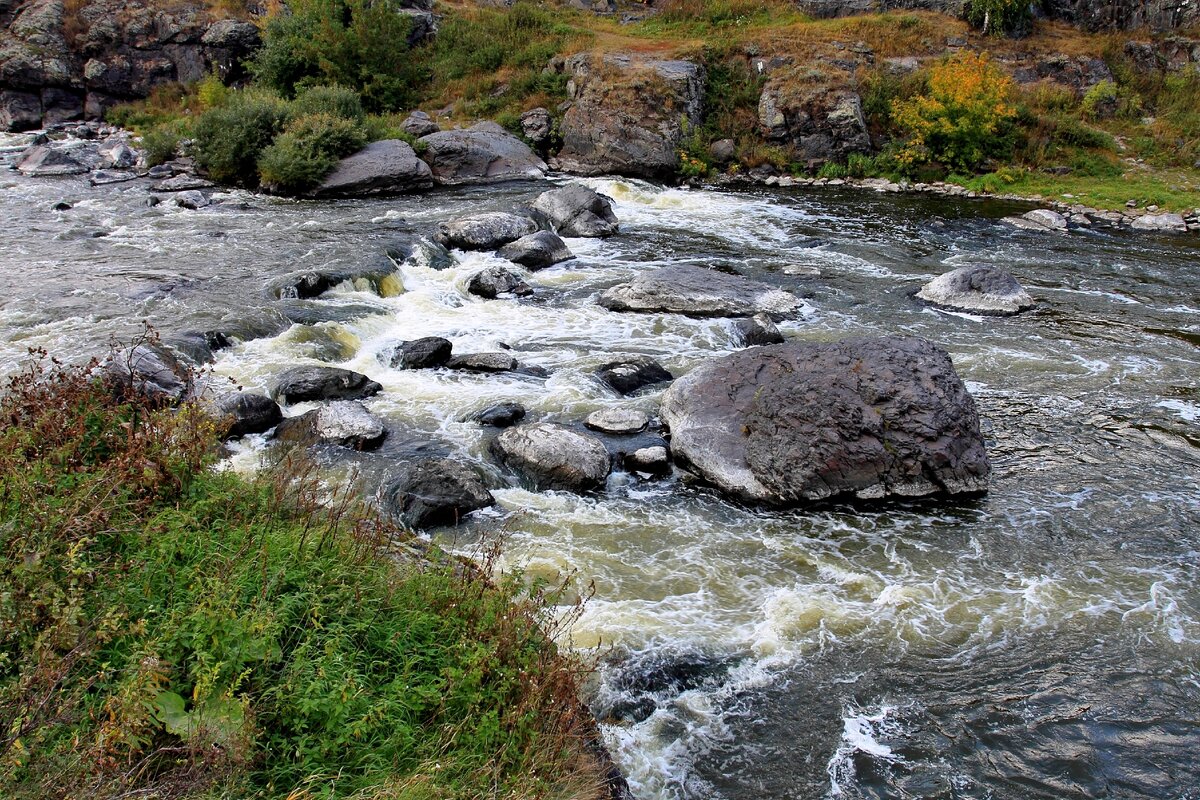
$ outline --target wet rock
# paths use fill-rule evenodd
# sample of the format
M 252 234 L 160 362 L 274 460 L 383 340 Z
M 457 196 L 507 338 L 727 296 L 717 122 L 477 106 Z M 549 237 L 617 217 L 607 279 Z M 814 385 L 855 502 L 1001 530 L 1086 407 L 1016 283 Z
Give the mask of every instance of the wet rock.
M 147 342 L 132 347 L 115 354 L 106 361 L 103 368 L 107 380 L 119 391 L 131 391 L 157 402 L 174 405 L 182 401 L 191 389 L 192 381 L 190 372 L 167 347 L 155 342 Z
M 159 181 L 151 186 L 152 191 L 168 193 L 199 190 L 215 188 L 215 184 L 211 181 L 191 174 L 181 174 Z
M 359 451 L 368 451 L 378 448 L 386 436 L 386 429 L 382 421 L 368 410 L 362 403 L 355 401 L 337 401 L 295 417 L 289 418 L 280 423 L 275 434 L 276 440 L 307 446 L 319 443 L 333 445 Z
M 1131 228 L 1136 231 L 1141 231 L 1165 233 L 1187 233 L 1187 224 L 1181 214 L 1147 214 L 1135 218 L 1131 224 Z
M 574 258 L 574 256 L 560 237 L 551 231 L 538 231 L 501 247 L 496 255 L 521 265 L 532 271 L 543 269 Z
M 276 282 L 271 291 L 276 297 L 284 298 L 307 299 L 317 297 L 345 282 L 357 283 L 364 280 L 378 294 L 385 294 L 384 287 L 385 280 L 396 273 L 396 266 L 390 259 L 380 258 L 371 263 L 330 269 L 312 270 L 288 276 Z
M 283 418 L 281 409 L 275 401 L 264 395 L 248 392 L 236 392 L 221 396 L 211 403 L 210 411 L 224 426 L 224 438 L 237 438 L 256 433 L 264 433 L 278 425 Z
M 433 179 L 429 166 L 419 158 L 407 142 L 393 139 L 373 142 L 358 152 L 342 159 L 318 187 L 309 194 L 315 197 L 365 197 L 404 194 L 433 187 Z
M 709 154 L 715 164 L 722 165 L 730 164 L 736 160 L 736 143 L 731 139 L 722 139 L 712 143 L 709 147 Z
M 596 370 L 596 377 L 622 395 L 629 395 L 647 386 L 673 380 L 673 376 L 659 361 L 647 356 L 638 356 L 627 359 L 605 363 Z
M 508 428 L 499 435 L 492 445 L 493 453 L 504 463 L 521 474 L 538 489 L 557 489 L 580 492 L 598 488 L 603 485 L 610 470 L 609 454 L 603 443 L 594 437 L 552 423 L 537 423 Z
M 803 303 L 792 295 L 769 285 L 742 277 L 690 265 L 675 265 L 639 273 L 632 282 L 613 287 L 600 294 L 599 304 L 614 311 L 658 312 L 677 313 L 695 317 L 752 316 L 763 313 L 780 319 L 799 310 Z
M 627 471 L 645 473 L 656 476 L 660 476 L 670 472 L 670 457 L 667 448 L 663 446 L 653 446 L 638 449 L 626 455 L 623 460 L 623 466 Z
M 434 180 L 443 185 L 482 184 L 514 180 L 536 180 L 544 177 L 546 165 L 525 143 L 494 122 L 482 122 L 464 130 L 443 131 L 424 136 L 419 140 L 428 147 L 422 156 L 431 169 Z
M 524 419 L 527 413 L 525 407 L 519 403 L 511 402 L 506 402 L 489 407 L 471 417 L 482 425 L 500 428 L 508 428 Z
M 493 299 L 502 294 L 512 294 L 518 296 L 526 296 L 532 294 L 532 288 L 522 280 L 520 276 L 501 266 L 490 266 L 468 278 L 467 287 L 468 293 L 487 299 Z
M 101 160 L 94 144 L 76 141 L 68 141 L 35 145 L 26 150 L 16 162 L 16 169 L 24 175 L 32 177 L 44 177 L 83 174 L 89 172 L 99 166 Z
M 406 133 L 417 138 L 420 138 L 440 131 L 440 127 L 428 114 L 423 111 L 417 110 L 408 116 L 400 125 L 401 129 Z
M 1052 231 L 1057 232 L 1066 232 L 1068 228 L 1068 221 L 1062 214 L 1048 209 L 1037 209 L 1018 216 L 1005 217 L 1002 221 L 1020 229 L 1038 232 Z
M 175 197 L 174 202 L 179 207 L 191 210 L 197 210 L 211 205 L 211 200 L 203 193 L 199 191 L 181 191 Z
M 100 145 L 97 152 L 102 159 L 102 167 L 109 169 L 127 170 L 136 166 L 140 158 L 140 153 L 129 144 L 128 134 L 113 134 L 103 141 Z
M 635 409 L 613 408 L 608 408 L 592 412 L 585 420 L 585 426 L 593 430 L 609 434 L 620 435 L 636 433 L 645 429 L 650 421 L 645 413 Z
M 830 343 L 797 342 L 745 350 L 708 362 L 674 383 L 662 399 L 662 418 L 671 431 L 672 455 L 722 490 L 743 500 L 789 505 L 845 496 L 868 499 L 986 491 L 990 470 L 975 405 L 945 352 L 922 338 L 886 337 Z
M 773 320 L 767 314 L 758 314 L 752 317 L 735 320 L 732 325 L 737 341 L 745 347 L 778 344 L 784 343 L 784 338 Z
M 985 315 L 1013 315 L 1034 307 L 1036 303 L 1012 275 L 994 267 L 978 266 L 960 268 L 938 277 L 923 286 L 916 296 L 921 299 L 941 308 Z
M 447 458 L 423 458 L 404 466 L 399 474 L 390 480 L 380 491 L 380 502 L 386 510 L 409 527 L 418 529 L 446 525 L 457 525 L 468 513 L 494 505 L 496 501 L 474 468 Z
M 444 366 L 450 360 L 452 353 L 452 344 L 449 340 L 439 337 L 424 337 L 419 339 L 401 342 L 389 351 L 381 352 L 381 359 L 391 367 L 398 369 L 424 369 Z
M 94 171 L 88 178 L 89 182 L 92 186 L 100 186 L 128 182 L 133 180 L 138 177 L 135 173 L 127 171 L 102 170 Z
M 214 360 L 214 353 L 230 346 L 235 342 L 223 332 L 212 330 L 210 331 L 186 331 L 170 336 L 166 340 L 169 345 L 197 365 L 208 363 Z
M 530 217 L 501 212 L 489 212 L 444 222 L 439 225 L 437 237 L 439 243 L 446 247 L 467 250 L 494 250 L 536 232 L 538 228 L 537 223 Z
M 29 92 L 6 90 L 0 90 L 0 130 L 16 132 L 35 130 L 41 127 L 42 113 L 40 95 Z
M 290 404 L 313 400 L 335 400 L 362 399 L 382 392 L 382 386 L 365 375 L 341 368 L 318 366 L 300 366 L 288 370 L 281 374 L 272 392 L 273 397 L 283 404 Z
M 504 372 L 516 370 L 519 366 L 517 360 L 506 353 L 471 353 L 451 357 L 446 364 L 446 368 L 458 370 L 477 372 Z
M 631 54 L 582 54 L 570 58 L 563 67 L 570 76 L 568 91 L 571 102 L 560 124 L 564 144 L 554 163 L 563 171 L 586 175 L 613 174 L 654 177 L 674 174 L 678 166 L 678 152 L 686 126 L 695 130 L 701 123 L 706 74 L 702 66 L 686 60 L 654 60 Z
M 605 237 L 617 234 L 619 227 L 618 220 L 612 209 L 612 200 L 582 185 L 572 184 L 564 187 L 547 191 L 538 196 L 532 204 L 533 208 L 545 215 L 560 235 L 570 237 Z
M 70 203 L 65 201 L 61 201 L 53 205 L 51 210 L 58 211 L 66 211 L 71 210 L 74 206 Z

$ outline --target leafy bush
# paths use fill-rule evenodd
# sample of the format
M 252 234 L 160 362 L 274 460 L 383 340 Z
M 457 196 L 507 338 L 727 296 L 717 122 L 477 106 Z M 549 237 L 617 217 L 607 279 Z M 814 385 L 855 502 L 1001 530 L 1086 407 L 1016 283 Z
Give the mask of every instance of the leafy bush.
M 893 115 L 897 125 L 908 134 L 908 139 L 896 156 L 900 164 L 907 167 L 931 161 L 941 162 L 955 169 L 973 171 L 989 157 L 999 157 L 1012 149 L 1011 123 L 1017 112 L 1010 100 L 1013 83 L 987 56 L 964 51 L 945 60 L 930 71 L 928 94 L 893 102 Z
M 1098 83 L 1089 89 L 1082 100 L 1082 112 L 1091 119 L 1100 119 L 1114 116 L 1118 108 L 1118 90 L 1116 84 L 1110 80 L 1105 80 Z
M 300 91 L 291 105 L 293 113 L 296 117 L 318 114 L 327 114 L 338 118 L 362 122 L 365 117 L 362 101 L 357 92 L 352 89 L 336 86 L 311 86 Z
M 142 148 L 145 152 L 147 166 L 155 166 L 171 160 L 178 154 L 179 145 L 185 137 L 185 125 L 178 123 L 166 123 L 155 126 L 142 137 Z
M 1031 21 L 1031 2 L 1027 0 L 970 0 L 964 12 L 968 22 L 986 34 L 991 35 L 1007 34 L 1012 35 L 1022 35 L 1028 31 Z
M 250 186 L 258 185 L 257 161 L 261 153 L 282 129 L 291 113 L 287 103 L 276 95 L 258 89 L 232 93 L 226 105 L 208 110 L 199 117 L 195 125 L 195 153 L 197 162 L 214 180 L 224 183 L 239 183 Z
M 827 161 L 817 170 L 817 177 L 825 179 L 845 179 L 849 174 L 846 165 L 832 161 Z
M 201 110 L 206 110 L 223 105 L 227 102 L 231 90 L 224 83 L 218 75 L 211 73 L 196 85 L 195 90 L 198 105 Z
M 355 121 L 322 113 L 298 118 L 288 126 L 262 154 L 258 161 L 259 175 L 263 186 L 273 192 L 292 194 L 306 191 L 317 186 L 335 165 L 338 159 L 362 148 L 368 142 L 365 132 Z

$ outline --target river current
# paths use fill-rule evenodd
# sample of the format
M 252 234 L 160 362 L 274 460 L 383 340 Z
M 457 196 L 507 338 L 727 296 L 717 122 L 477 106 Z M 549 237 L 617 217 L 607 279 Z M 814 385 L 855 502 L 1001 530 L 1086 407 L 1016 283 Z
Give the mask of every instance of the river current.
M 379 262 L 396 242 L 428 236 L 439 221 L 532 199 L 547 184 L 520 183 L 371 201 L 295 202 L 229 191 L 200 212 L 148 204 L 145 180 L 94 189 L 83 178 L 27 179 L 5 169 L 0 172 L 0 376 L 17 370 L 32 346 L 72 360 L 102 354 L 109 339 L 130 340 L 149 322 L 166 337 L 183 330 L 232 330 L 242 341 L 219 353 L 213 369 L 248 389 L 266 391 L 280 371 L 297 364 L 328 363 L 364 372 L 385 387 L 367 406 L 389 423 L 390 438 L 381 450 L 328 463 L 329 480 L 370 483 L 412 452 L 443 452 L 474 462 L 491 477 L 499 506 L 436 538 L 466 551 L 487 531 L 504 531 L 506 564 L 596 587 L 571 638 L 600 657 L 593 704 L 607 741 L 639 800 L 687 798 L 1200 798 L 1200 248 L 1195 239 L 1081 231 L 1065 235 L 1018 232 L 998 221 L 1022 205 L 821 188 L 697 190 L 612 179 L 583 181 L 613 198 L 622 233 L 607 240 L 568 239 L 577 259 L 531 275 L 533 299 L 482 300 L 465 294 L 466 278 L 497 259 L 490 254 L 456 253 L 457 264 L 438 270 L 418 254 L 403 261 L 383 295 L 349 282 L 316 300 L 280 299 L 269 287 L 299 270 Z M 679 477 L 653 484 L 615 473 L 604 492 L 584 496 L 522 489 L 486 453 L 491 432 L 464 418 L 498 401 L 519 401 L 535 419 L 576 422 L 600 407 L 631 405 L 655 414 L 660 391 L 622 400 L 595 381 L 590 372 L 615 355 L 652 354 L 677 375 L 735 347 L 729 321 L 607 312 L 593 302 L 597 292 L 646 269 L 678 262 L 717 267 L 773 283 L 806 298 L 804 314 L 779 326 L 788 338 L 818 341 L 885 333 L 922 335 L 947 349 L 978 404 L 993 466 L 990 493 L 976 500 L 776 511 L 738 505 Z M 1037 310 L 1013 319 L 982 318 L 930 310 L 910 297 L 929 278 L 967 264 L 995 264 L 1013 273 L 1039 302 Z M 550 377 L 391 370 L 375 357 L 391 342 L 431 335 L 449 337 L 458 353 L 511 347 L 520 362 L 548 369 Z M 254 437 L 238 446 L 230 464 L 253 470 L 268 446 Z M 1 168 L 25 140 L 0 136 Z

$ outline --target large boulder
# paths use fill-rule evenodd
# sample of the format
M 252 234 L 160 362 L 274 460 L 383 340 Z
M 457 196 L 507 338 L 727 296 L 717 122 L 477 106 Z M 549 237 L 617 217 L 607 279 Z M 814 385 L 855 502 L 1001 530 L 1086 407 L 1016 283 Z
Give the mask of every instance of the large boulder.
M 156 342 L 146 342 L 123 350 L 110 356 L 105 362 L 103 368 L 107 380 L 117 391 L 137 393 L 157 403 L 173 405 L 183 401 L 192 389 L 192 378 L 190 370 L 165 346 Z
M 442 131 L 425 136 L 418 140 L 427 146 L 422 156 L 431 168 L 434 179 L 443 185 L 472 184 L 483 184 L 514 180 L 542 179 L 547 165 L 523 142 L 494 122 L 482 122 L 464 130 Z
M 439 224 L 436 240 L 445 247 L 466 250 L 494 250 L 538 231 L 538 224 L 531 217 L 502 212 L 488 212 L 453 220 Z
M 400 369 L 424 369 L 444 366 L 452 356 L 452 343 L 443 337 L 424 337 L 418 339 L 401 342 L 380 354 L 380 359 L 393 368 Z
M 777 344 L 784 343 L 784 338 L 773 320 L 766 314 L 758 314 L 752 317 L 737 319 L 733 324 L 733 329 L 737 342 L 745 347 Z
M 275 436 L 279 440 L 307 446 L 316 443 L 330 444 L 354 450 L 365 451 L 376 449 L 386 437 L 386 429 L 382 421 L 368 410 L 362 403 L 355 401 L 336 401 L 296 417 L 287 418 L 278 426 Z
M 673 265 L 640 273 L 630 283 L 616 285 L 602 293 L 598 301 L 603 307 L 616 311 L 655 312 L 677 313 L 695 317 L 743 317 L 764 313 L 781 318 L 798 311 L 803 302 L 789 293 L 766 284 L 740 276 L 689 265 Z
M 706 74 L 702 66 L 686 60 L 650 60 L 630 54 L 595 55 L 584 53 L 569 59 L 564 67 L 570 78 L 567 89 L 571 102 L 560 123 L 563 145 L 554 163 L 564 171 L 584 175 L 619 174 L 646 177 L 674 175 L 679 164 L 678 151 L 688 129 L 695 130 L 701 125 Z
M 42 112 L 40 95 L 30 92 L 3 90 L 0 94 L 0 130 L 12 131 L 16 132 L 34 130 L 41 126 Z
M 248 392 L 236 392 L 217 397 L 211 404 L 209 408 L 210 413 L 219 420 L 223 427 L 223 435 L 227 438 L 235 438 L 258 433 L 263 433 L 278 425 L 283 419 L 281 409 L 275 401 L 264 395 Z
M 32 146 L 22 153 L 15 166 L 23 175 L 36 177 L 84 174 L 98 167 L 103 162 L 96 144 L 84 141 L 71 140 Z
M 936 278 L 923 286 L 916 295 L 920 299 L 941 308 L 978 314 L 1003 316 L 1016 314 L 1034 307 L 1036 303 L 1013 276 L 997 268 L 985 266 L 959 268 Z
M 394 139 L 372 142 L 358 152 L 341 160 L 334 169 L 311 194 L 316 197 L 360 197 L 402 194 L 430 188 L 434 183 L 430 167 L 419 158 L 408 143 Z
M 380 500 L 385 509 L 409 527 L 418 529 L 436 526 L 457 525 L 468 513 L 494 505 L 495 499 L 474 469 L 461 463 L 445 458 L 424 458 L 405 465 L 400 472 L 383 486 L 380 492 Z
M 628 395 L 648 386 L 673 380 L 673 374 L 655 359 L 648 356 L 636 356 L 606 363 L 598 367 L 595 374 L 604 383 L 622 395 Z
M 871 143 L 860 97 L 849 89 L 832 88 L 826 83 L 814 83 L 798 79 L 792 72 L 807 66 L 784 68 L 774 72 L 760 95 L 758 112 L 761 131 L 768 140 L 793 146 L 800 162 L 816 163 L 831 160 L 845 160 L 851 153 L 864 153 L 870 151 Z
M 573 259 L 573 255 L 561 238 L 551 231 L 539 231 L 507 244 L 498 250 L 497 255 L 532 270 L 544 269 L 560 262 Z
M 382 392 L 382 386 L 361 373 L 340 368 L 320 366 L 300 366 L 288 370 L 281 374 L 272 392 L 273 397 L 285 404 L 316 400 L 345 400 L 362 399 Z
M 1146 214 L 1135 218 L 1131 224 L 1131 228 L 1136 231 L 1142 231 L 1164 233 L 1186 233 L 1188 229 L 1185 219 L 1179 214 L 1167 213 L 1163 214 Z
M 492 450 L 499 459 L 518 472 L 539 489 L 557 489 L 580 492 L 597 488 L 603 485 L 611 468 L 609 453 L 602 442 L 594 437 L 553 423 L 537 423 L 508 428 L 502 432 L 492 444 Z
M 428 114 L 423 111 L 417 110 L 408 116 L 401 124 L 401 129 L 407 134 L 418 138 L 426 136 L 440 131 L 440 127 Z
M 975 405 L 944 350 L 921 338 L 889 337 L 831 343 L 798 342 L 746 350 L 706 363 L 678 381 L 663 396 L 661 414 L 671 431 L 671 453 L 719 488 L 737 498 L 787 506 L 847 495 L 863 499 L 985 492 L 990 471 Z
M 504 267 L 497 265 L 488 267 L 473 275 L 467 281 L 467 293 L 487 299 L 494 299 L 503 294 L 510 294 L 518 296 L 526 296 L 532 293 L 532 289 L 519 275 Z
M 533 208 L 545 215 L 560 235 L 570 237 L 606 237 L 618 233 L 618 220 L 612 209 L 612 200 L 582 185 L 572 184 L 564 187 L 547 191 L 538 196 L 532 204 Z
M 1178 0 L 1042 0 L 1042 9 L 1049 17 L 1073 23 L 1092 31 L 1120 29 L 1129 30 L 1145 27 L 1160 31 L 1192 26 L 1200 23 L 1200 5 L 1193 2 L 1182 2 Z

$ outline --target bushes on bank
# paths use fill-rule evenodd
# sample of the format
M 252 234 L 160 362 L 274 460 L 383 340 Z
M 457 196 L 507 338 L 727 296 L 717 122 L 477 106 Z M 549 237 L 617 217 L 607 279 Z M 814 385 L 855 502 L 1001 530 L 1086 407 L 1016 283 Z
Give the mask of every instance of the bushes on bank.
M 965 17 L 971 25 L 988 35 L 1021 35 L 1027 33 L 1032 22 L 1031 5 L 1030 0 L 969 0 L 965 10 Z
M 322 112 L 296 118 L 262 153 L 257 162 L 261 184 L 272 192 L 288 194 L 302 193 L 317 186 L 333 168 L 339 159 L 360 150 L 367 142 L 366 134 L 356 121 Z
M 222 183 L 239 184 L 253 187 L 258 184 L 257 162 L 260 155 L 283 129 L 291 113 L 288 103 L 275 94 L 258 90 L 249 90 L 233 93 L 226 104 L 204 112 L 195 123 L 195 155 L 197 163 L 215 180 Z

